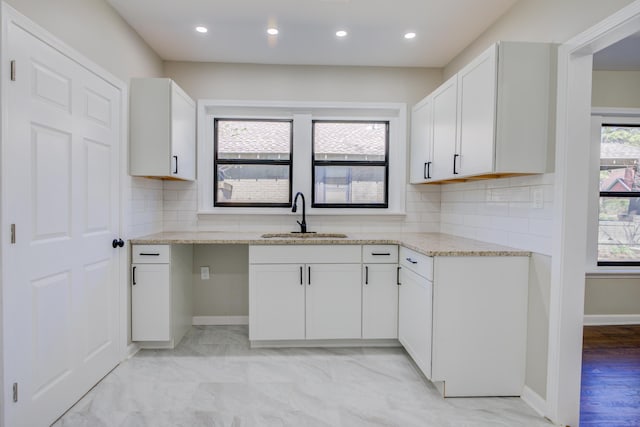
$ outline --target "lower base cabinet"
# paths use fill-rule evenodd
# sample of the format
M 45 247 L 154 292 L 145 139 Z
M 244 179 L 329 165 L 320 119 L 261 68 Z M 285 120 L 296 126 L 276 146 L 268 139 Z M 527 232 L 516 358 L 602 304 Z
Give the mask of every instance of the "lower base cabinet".
M 472 257 L 434 257 L 433 305 L 432 372 L 431 379 L 434 383 L 443 382 L 443 396 L 521 396 L 524 386 L 525 376 L 527 322 L 528 278 L 529 256 L 494 256 Z
M 284 246 L 251 246 L 249 252 L 249 340 L 254 341 L 293 340 L 360 339 L 362 326 L 361 265 L 361 245 L 323 246 L 306 246 L 288 245 Z
M 192 325 L 193 302 L 192 291 L 193 245 L 132 245 L 131 294 L 132 313 L 131 328 L 132 341 L 145 348 L 174 348 Z
M 327 339 L 361 339 L 361 264 L 357 264 L 313 264 L 307 265 L 308 282 L 306 288 L 306 339 L 318 340 Z
M 433 283 L 427 279 L 406 268 L 401 268 L 399 275 L 399 311 L 398 338 L 400 342 L 427 378 L 431 380 L 432 354 L 432 323 L 433 301 Z
M 250 265 L 249 272 L 250 294 L 250 331 L 249 340 L 301 340 L 305 338 L 305 297 L 304 266 L 296 264 L 265 264 L 263 265 Z

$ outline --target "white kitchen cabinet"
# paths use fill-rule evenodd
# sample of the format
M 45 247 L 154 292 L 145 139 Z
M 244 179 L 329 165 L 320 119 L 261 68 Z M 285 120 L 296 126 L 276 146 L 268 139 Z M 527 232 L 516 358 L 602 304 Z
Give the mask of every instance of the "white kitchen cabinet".
M 400 249 L 399 299 L 399 340 L 427 378 L 431 380 L 445 397 L 468 396 L 520 396 L 524 386 L 525 363 L 528 268 L 528 256 L 428 257 L 406 248 Z
M 182 180 L 196 180 L 196 120 L 195 103 L 175 82 L 167 78 L 137 78 L 131 80 L 130 87 L 130 175 Z
M 444 396 L 520 396 L 524 386 L 526 352 L 528 272 L 529 257 L 523 256 L 493 256 L 465 257 L 434 257 L 434 267 L 432 381 L 443 386 L 441 390 Z
M 361 339 L 361 247 L 356 245 L 322 246 L 287 245 L 283 246 L 250 246 L 249 253 L 249 315 L 250 323 L 249 336 L 251 341 L 317 339 Z
M 174 348 L 192 325 L 192 277 L 191 279 L 193 250 L 191 245 L 132 245 L 131 291 L 132 341 L 137 342 L 140 346 L 148 348 Z
M 394 245 L 363 245 L 362 320 L 362 339 L 398 339 L 398 247 Z
M 361 339 L 361 263 L 355 264 L 307 264 L 306 306 L 306 339 Z
M 432 129 L 433 158 L 431 166 L 431 173 L 432 181 L 436 181 L 450 178 L 454 175 L 453 164 L 457 160 L 456 151 L 457 105 L 457 78 L 455 75 L 438 88 L 432 95 L 433 111 Z
M 256 265 L 252 264 L 249 270 L 250 296 L 250 340 L 300 340 L 305 339 L 305 290 L 306 282 L 303 264 L 272 264 Z
M 433 284 L 429 273 L 432 269 L 433 259 L 401 247 L 400 269 L 398 278 L 399 288 L 399 313 L 398 336 L 400 342 L 427 378 L 431 379 L 432 335 L 433 289 Z
M 425 183 L 432 179 L 432 172 L 431 174 L 433 151 L 432 139 L 433 127 L 433 106 L 432 97 L 428 96 L 413 107 L 411 115 L 410 178 L 410 183 L 413 184 Z
M 553 140 L 553 121 L 554 85 L 551 77 L 555 75 L 554 48 L 548 43 L 500 42 L 493 45 L 444 83 L 429 96 L 433 105 L 432 124 L 432 148 L 431 181 L 464 179 L 470 177 L 493 177 L 526 174 L 543 173 L 547 171 L 547 159 L 551 149 L 549 141 Z M 420 173 L 414 169 L 411 173 L 412 179 Z

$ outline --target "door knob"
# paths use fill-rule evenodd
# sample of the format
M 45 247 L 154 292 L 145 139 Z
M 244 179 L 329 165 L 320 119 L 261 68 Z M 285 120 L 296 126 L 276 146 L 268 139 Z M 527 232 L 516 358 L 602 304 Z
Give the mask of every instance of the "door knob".
M 119 247 L 123 247 L 124 245 L 124 241 L 121 239 L 114 239 L 112 242 L 112 247 L 114 248 Z

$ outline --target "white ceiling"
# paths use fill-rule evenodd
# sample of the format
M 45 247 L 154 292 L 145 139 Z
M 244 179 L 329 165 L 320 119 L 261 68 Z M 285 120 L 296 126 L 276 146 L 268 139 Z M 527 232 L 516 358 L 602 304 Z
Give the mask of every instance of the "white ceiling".
M 164 60 L 282 64 L 443 67 L 513 5 L 518 0 L 228 0 L 107 0 Z M 281 33 L 277 36 L 267 36 L 266 29 L 271 25 L 277 26 Z M 350 33 L 345 39 L 338 39 L 334 33 L 339 29 L 345 29 Z M 417 32 L 417 38 L 406 41 L 402 36 L 409 31 Z M 208 34 L 195 33 L 194 28 L 200 25 L 208 27 Z
M 594 54 L 593 67 L 596 70 L 635 71 L 640 70 L 640 33 L 636 33 Z

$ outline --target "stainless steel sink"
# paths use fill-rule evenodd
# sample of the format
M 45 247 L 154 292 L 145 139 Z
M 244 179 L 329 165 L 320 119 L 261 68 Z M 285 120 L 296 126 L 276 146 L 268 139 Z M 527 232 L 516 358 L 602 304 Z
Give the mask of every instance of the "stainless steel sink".
M 263 238 L 325 238 L 346 238 L 347 235 L 340 233 L 318 233 L 308 232 L 304 233 L 298 232 L 290 232 L 286 233 L 267 233 L 260 236 Z

